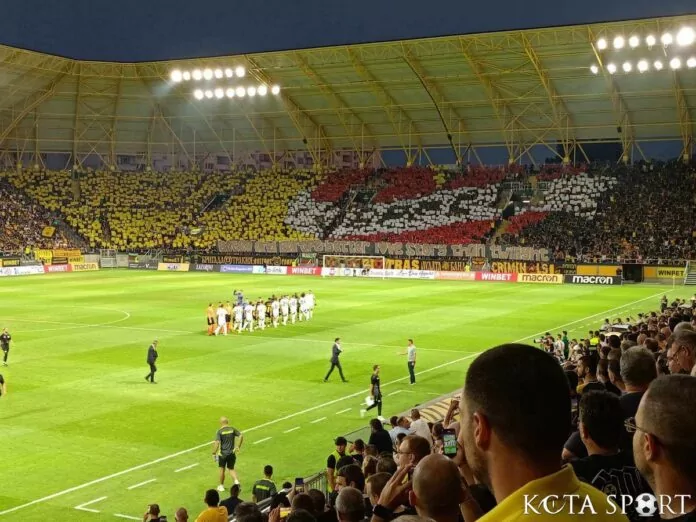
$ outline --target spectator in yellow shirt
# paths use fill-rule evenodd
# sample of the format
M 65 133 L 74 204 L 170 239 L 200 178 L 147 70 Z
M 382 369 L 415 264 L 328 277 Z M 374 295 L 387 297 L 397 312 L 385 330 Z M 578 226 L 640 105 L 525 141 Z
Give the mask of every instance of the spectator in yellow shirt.
M 206 490 L 204 501 L 208 507 L 198 515 L 195 522 L 227 522 L 228 516 L 227 509 L 223 506 L 219 506 L 220 499 L 219 494 L 215 489 Z

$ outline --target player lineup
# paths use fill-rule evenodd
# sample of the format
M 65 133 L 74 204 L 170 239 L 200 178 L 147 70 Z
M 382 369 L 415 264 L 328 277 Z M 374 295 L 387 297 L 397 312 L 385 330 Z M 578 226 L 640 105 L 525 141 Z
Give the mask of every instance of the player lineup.
M 216 309 L 211 302 L 206 311 L 208 330 L 208 336 L 226 335 L 230 332 L 241 333 L 245 331 L 265 330 L 266 326 L 276 328 L 280 325 L 285 326 L 312 319 L 316 302 L 315 297 L 311 290 L 302 293 L 286 294 L 279 296 L 273 295 L 266 299 L 260 297 L 255 300 L 246 300 L 241 290 L 234 290 L 233 306 L 230 301 L 220 302 Z

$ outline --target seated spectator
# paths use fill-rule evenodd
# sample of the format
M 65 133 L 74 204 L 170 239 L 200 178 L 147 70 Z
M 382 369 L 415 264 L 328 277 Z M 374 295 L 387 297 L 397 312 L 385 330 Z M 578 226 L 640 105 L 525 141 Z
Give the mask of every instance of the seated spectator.
M 341 489 L 338 495 L 335 508 L 339 522 L 362 522 L 365 518 L 365 506 L 362 492 L 357 489 L 350 487 L 346 487 Z
M 432 446 L 432 438 L 430 430 L 426 421 L 421 418 L 419 410 L 416 408 L 411 409 L 411 421 L 409 430 L 411 434 L 414 434 L 424 438 L 428 441 L 429 445 Z
M 223 506 L 219 506 L 220 499 L 219 494 L 214 488 L 206 491 L 204 501 L 207 506 L 207 508 L 198 515 L 195 522 L 227 522 L 228 514 L 227 509 Z
M 344 487 L 349 487 L 364 491 L 365 483 L 365 478 L 359 465 L 355 464 L 350 464 L 352 465 L 345 466 L 339 469 L 336 482 L 336 487 L 339 492 Z
M 415 435 L 410 435 L 405 437 L 398 449 L 398 464 L 400 468 L 407 466 L 415 467 L 421 460 L 431 453 L 431 446 L 425 438 Z
M 673 335 L 673 341 L 667 352 L 667 357 L 670 373 L 675 374 L 690 374 L 692 369 L 696 364 L 696 332 L 685 329 L 680 330 Z
M 272 479 L 273 471 L 273 467 L 269 464 L 264 467 L 264 478 L 255 482 L 252 488 L 252 501 L 257 503 L 271 497 L 277 493 L 277 489 L 275 484 Z
M 495 508 L 478 520 L 482 522 L 524 519 L 525 504 L 536 513 L 544 510 L 538 501 L 525 502 L 525 495 L 579 495 L 590 500 L 597 510 L 598 515 L 575 515 L 573 519 L 599 521 L 606 520 L 627 520 L 622 514 L 608 515 L 609 506 L 607 497 L 598 490 L 579 481 L 571 466 L 562 467 L 559 458 L 571 424 L 571 408 L 567 379 L 553 357 L 531 346 L 510 344 L 490 349 L 477 357 L 470 366 L 466 376 L 461 407 L 462 438 L 466 459 L 476 477 L 494 493 L 497 503 Z M 569 517 L 569 503 L 565 502 L 553 506 L 563 516 Z
M 224 506 L 227 510 L 228 514 L 234 512 L 237 506 L 243 501 L 239 499 L 240 488 L 240 484 L 234 484 L 230 489 L 230 495 L 227 499 L 220 501 L 220 506 Z
M 264 522 L 264 517 L 256 503 L 248 502 L 241 502 L 236 508 L 234 514 L 236 522 Z
M 185 508 L 181 507 L 175 512 L 175 522 L 188 522 L 189 518 L 187 510 Z
M 696 444 L 694 436 L 696 432 L 696 378 L 683 375 L 670 375 L 654 380 L 642 398 L 636 417 L 627 421 L 626 426 L 633 434 L 633 451 L 636 465 L 651 487 L 656 496 L 669 499 L 670 511 L 666 512 L 667 517 L 686 522 L 696 520 Z
M 378 419 L 371 419 L 370 422 L 371 432 L 369 440 L 369 444 L 375 445 L 380 454 L 383 453 L 391 453 L 393 450 L 393 442 L 388 432 L 384 428 L 382 422 Z

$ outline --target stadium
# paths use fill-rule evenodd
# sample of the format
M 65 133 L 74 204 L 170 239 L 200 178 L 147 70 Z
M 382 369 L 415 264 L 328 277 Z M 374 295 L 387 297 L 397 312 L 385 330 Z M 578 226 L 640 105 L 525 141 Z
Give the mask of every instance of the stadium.
M 380 522 L 411 515 L 425 522 L 500 520 L 522 511 L 521 493 L 579 494 L 598 507 L 611 498 L 624 499 L 613 520 L 635 520 L 648 515 L 696 517 L 696 446 L 696 294 L 693 113 L 696 102 L 696 15 L 678 16 L 149 62 L 83 60 L 0 45 L 0 341 L 4 366 L 0 370 L 1 459 L 6 479 L 0 497 L 0 520 L 236 520 L 240 522 Z M 575 489 L 544 481 L 562 474 Z

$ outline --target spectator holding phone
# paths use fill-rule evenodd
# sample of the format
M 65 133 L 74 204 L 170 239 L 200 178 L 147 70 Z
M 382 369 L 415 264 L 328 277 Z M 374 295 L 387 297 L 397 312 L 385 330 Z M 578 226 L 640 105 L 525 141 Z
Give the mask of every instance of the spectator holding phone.
M 160 517 L 160 508 L 158 504 L 152 504 L 148 506 L 148 509 L 144 515 L 143 522 L 162 522 L 166 521 L 166 517 Z

